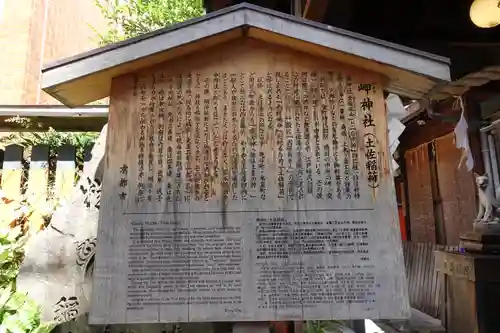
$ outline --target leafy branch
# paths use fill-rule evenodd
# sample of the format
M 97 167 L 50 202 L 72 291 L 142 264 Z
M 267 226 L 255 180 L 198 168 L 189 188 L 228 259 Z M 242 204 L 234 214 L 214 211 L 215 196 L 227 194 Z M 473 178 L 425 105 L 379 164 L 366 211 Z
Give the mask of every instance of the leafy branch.
M 103 16 L 107 22 L 108 29 L 103 35 L 94 29 L 99 38 L 99 44 L 105 45 L 133 37 L 178 23 L 205 14 L 202 0 L 129 0 L 125 1 L 121 0 L 94 0 L 96 6 L 100 9 Z
M 86 148 L 91 146 L 95 142 L 99 135 L 99 133 L 89 132 L 59 132 L 50 127 L 46 132 L 19 132 L 13 133 L 0 139 L 0 144 L 4 146 L 12 144 L 16 144 L 28 149 L 38 145 L 47 145 L 50 149 L 51 157 L 55 157 L 56 149 L 64 145 L 71 145 L 75 147 L 76 151 L 76 157 L 77 163 L 82 163 L 84 158 L 84 152 Z M 28 129 L 32 128 L 31 121 L 29 118 L 21 117 L 16 117 L 16 122 Z

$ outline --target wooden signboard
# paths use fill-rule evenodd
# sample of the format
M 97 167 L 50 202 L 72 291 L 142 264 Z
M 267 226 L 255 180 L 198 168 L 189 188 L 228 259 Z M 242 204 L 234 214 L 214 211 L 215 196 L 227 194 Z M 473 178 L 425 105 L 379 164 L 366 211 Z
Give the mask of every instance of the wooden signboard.
M 105 174 L 101 202 L 95 275 L 90 323 L 195 322 L 383 318 L 403 318 L 409 315 L 409 309 L 392 177 L 388 166 L 387 131 L 382 78 L 359 69 L 251 40 L 241 40 L 133 74 L 115 78 L 112 85 Z

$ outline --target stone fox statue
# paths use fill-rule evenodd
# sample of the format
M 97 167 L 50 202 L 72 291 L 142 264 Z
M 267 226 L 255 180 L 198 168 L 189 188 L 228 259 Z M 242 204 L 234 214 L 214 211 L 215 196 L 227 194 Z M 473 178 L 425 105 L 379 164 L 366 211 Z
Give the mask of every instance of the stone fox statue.
M 475 173 L 476 186 L 478 191 L 479 202 L 478 213 L 475 222 L 486 222 L 493 221 L 493 217 L 494 213 L 498 212 L 500 207 L 500 202 L 496 198 L 500 197 L 500 186 L 495 189 L 495 196 L 488 191 L 489 182 L 489 178 L 487 173 L 481 176 Z M 496 209 L 493 212 L 493 206 Z

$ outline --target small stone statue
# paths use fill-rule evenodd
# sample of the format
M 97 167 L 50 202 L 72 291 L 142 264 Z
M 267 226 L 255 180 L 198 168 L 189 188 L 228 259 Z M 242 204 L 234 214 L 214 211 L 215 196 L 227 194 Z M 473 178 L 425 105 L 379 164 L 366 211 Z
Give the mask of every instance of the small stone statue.
M 475 173 L 476 187 L 477 187 L 479 200 L 478 214 L 474 222 L 477 223 L 498 223 L 500 219 L 497 215 L 500 210 L 500 202 L 495 198 L 500 196 L 500 187 L 495 188 L 495 193 L 496 197 L 488 191 L 489 182 L 489 178 L 487 173 L 481 176 Z

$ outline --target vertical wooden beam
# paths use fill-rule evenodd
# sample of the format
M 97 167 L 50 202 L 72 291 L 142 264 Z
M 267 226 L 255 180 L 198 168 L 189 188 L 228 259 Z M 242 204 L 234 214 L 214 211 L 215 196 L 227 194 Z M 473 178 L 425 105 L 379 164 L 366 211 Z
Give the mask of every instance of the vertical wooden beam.
M 403 180 L 403 190 L 404 190 L 401 194 L 404 202 L 403 207 L 405 219 L 406 235 L 406 241 L 411 241 L 411 223 L 410 208 L 408 180 L 407 168 L 406 161 L 405 150 L 400 148 L 400 161 L 399 165 L 400 165 L 401 176 Z
M 35 204 L 41 201 L 45 201 L 47 197 L 48 166 L 49 148 L 47 145 L 38 145 L 32 148 L 31 158 L 28 179 L 27 196 L 28 200 L 31 204 Z
M 304 326 L 304 321 L 297 321 L 293 323 L 295 324 L 294 325 L 293 329 L 294 333 L 302 333 L 304 330 L 305 324 Z
M 84 155 L 83 174 L 88 174 L 91 167 L 89 164 L 92 158 L 92 149 L 94 145 L 93 144 L 84 149 Z
M 446 232 L 444 219 L 443 204 L 439 186 L 437 165 L 436 154 L 435 141 L 433 141 L 428 145 L 429 149 L 429 164 L 431 181 L 432 197 L 434 209 L 435 237 L 437 244 L 446 244 Z
M 5 152 L 4 148 L 0 148 L 0 169 L 3 169 L 4 158 L 5 156 Z M 0 173 L 0 185 L 1 183 L 1 177 L 2 175 L 0 171 Z
M 34 210 L 30 218 L 30 227 L 36 228 L 34 229 L 38 231 L 45 222 L 42 213 L 47 202 L 48 169 L 49 147 L 46 145 L 39 145 L 32 148 L 29 173 L 28 178 L 27 199 Z
M 76 153 L 75 147 L 70 145 L 64 145 L 58 148 L 57 155 L 56 178 L 55 188 L 55 192 L 57 197 L 57 201 L 66 202 L 64 201 L 68 200 L 72 193 L 74 185 L 76 165 L 75 161 Z
M 293 9 L 293 15 L 297 17 L 302 17 L 303 11 L 302 0 L 293 0 L 292 2 L 293 6 L 292 11 Z
M 2 182 L 1 184 L 3 193 L 8 199 L 19 201 L 21 198 L 21 189 L 22 169 L 23 147 L 16 145 L 8 145 L 5 150 L 3 167 Z

